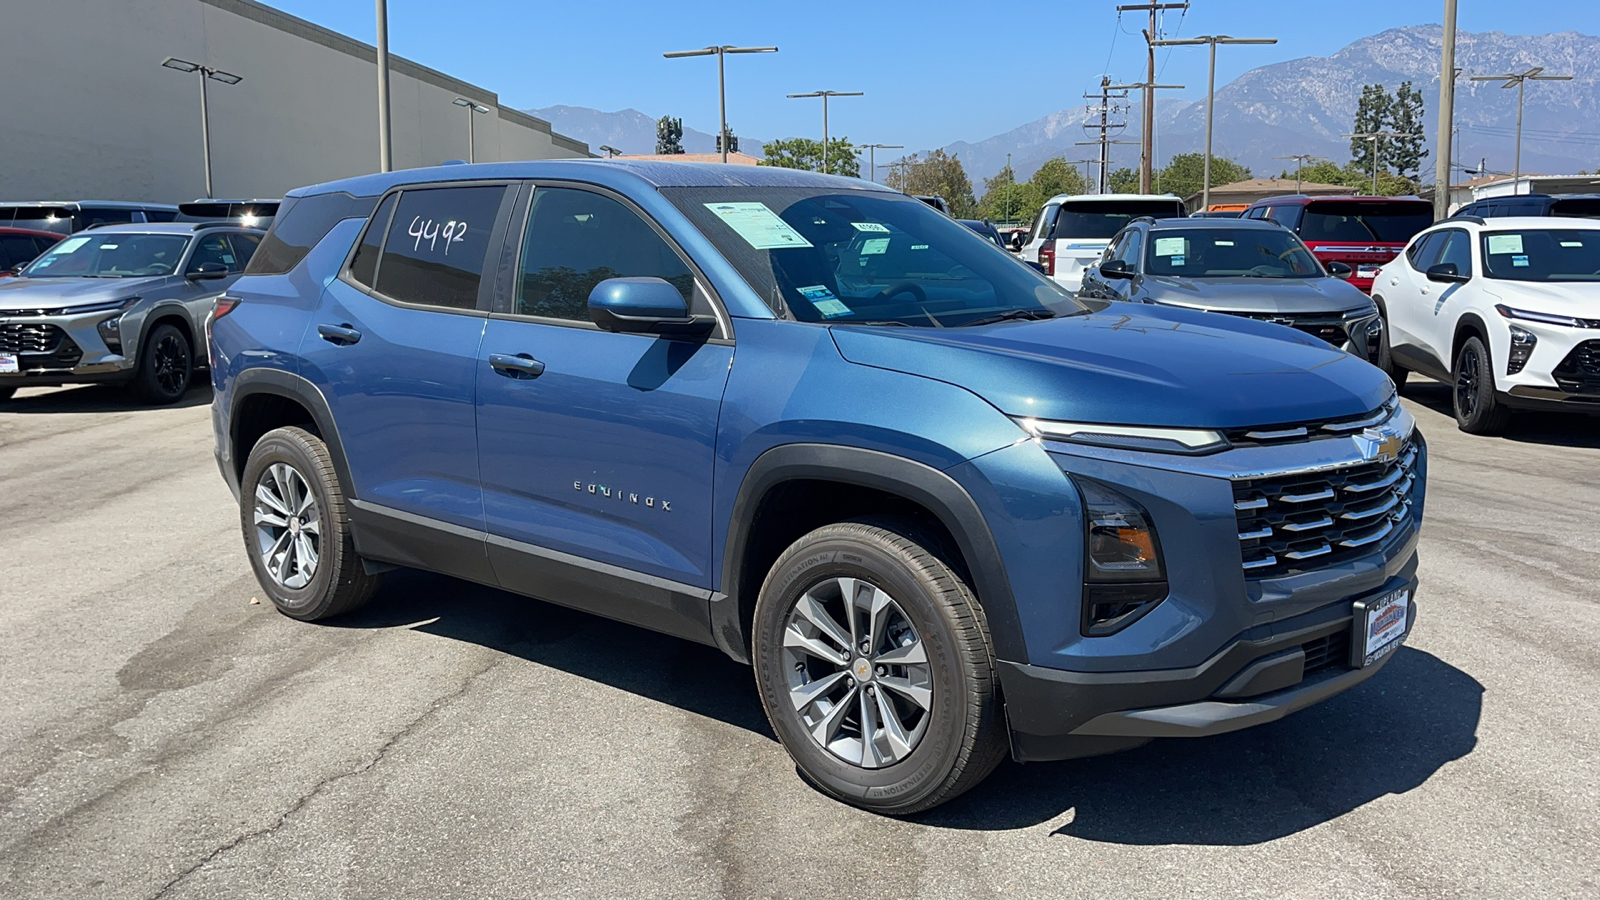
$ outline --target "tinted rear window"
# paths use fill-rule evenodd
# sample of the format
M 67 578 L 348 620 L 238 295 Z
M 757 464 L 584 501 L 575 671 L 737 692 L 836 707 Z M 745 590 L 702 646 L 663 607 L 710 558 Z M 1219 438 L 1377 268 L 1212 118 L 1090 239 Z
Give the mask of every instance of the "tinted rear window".
M 1365 242 L 1404 243 L 1433 222 L 1432 206 L 1425 202 L 1320 202 L 1307 205 L 1298 230 L 1302 238 L 1314 248 L 1318 242 L 1357 243 Z
M 1099 201 L 1063 204 L 1057 213 L 1051 237 L 1055 239 L 1085 238 L 1108 239 L 1114 236 L 1134 218 L 1147 216 L 1159 219 L 1183 217 L 1188 213 L 1178 200 L 1159 201 L 1130 200 L 1126 201 Z
M 358 198 L 343 192 L 284 199 L 270 230 L 251 260 L 245 275 L 272 275 L 285 274 L 295 267 L 336 224 L 344 219 L 369 216 L 376 204 L 376 197 Z
M 1559 199 L 1554 202 L 1551 214 L 1556 216 L 1571 217 L 1600 218 L 1600 198 L 1590 197 Z
M 480 283 L 490 245 L 490 236 L 507 189 L 501 185 L 474 187 L 429 188 L 403 191 L 387 232 L 375 279 L 376 291 L 401 302 L 458 309 L 475 309 Z

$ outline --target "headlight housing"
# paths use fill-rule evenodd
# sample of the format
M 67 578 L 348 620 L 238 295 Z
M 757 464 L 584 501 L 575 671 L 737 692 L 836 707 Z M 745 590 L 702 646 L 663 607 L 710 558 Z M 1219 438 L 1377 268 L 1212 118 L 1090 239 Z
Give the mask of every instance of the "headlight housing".
M 1073 478 L 1083 500 L 1086 544 L 1081 634 L 1091 637 L 1113 634 L 1131 624 L 1167 597 L 1168 589 L 1158 535 L 1149 513 L 1136 501 L 1104 485 L 1082 478 Z
M 1216 430 L 1115 425 L 1054 421 L 1029 418 L 1016 418 L 1018 425 L 1035 437 L 1122 449 L 1195 455 L 1217 452 L 1230 446 L 1225 437 Z
M 1551 325 L 1579 328 L 1585 328 L 1594 327 L 1590 321 L 1564 315 L 1517 309 L 1498 303 L 1494 308 L 1504 318 L 1514 320 L 1521 320 Z
M 53 315 L 74 315 L 97 312 L 122 312 L 130 308 L 142 298 L 138 297 L 131 297 L 119 300 L 107 301 L 71 306 L 49 311 Z

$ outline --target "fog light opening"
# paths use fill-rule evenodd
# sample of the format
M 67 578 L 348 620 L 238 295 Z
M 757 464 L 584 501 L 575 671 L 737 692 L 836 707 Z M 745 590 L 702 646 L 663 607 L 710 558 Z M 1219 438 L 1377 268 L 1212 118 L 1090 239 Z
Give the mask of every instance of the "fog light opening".
M 1514 325 L 1509 327 L 1510 335 L 1510 349 L 1507 362 L 1506 374 L 1513 375 L 1523 370 L 1531 356 L 1537 341 L 1537 336 L 1523 328 Z

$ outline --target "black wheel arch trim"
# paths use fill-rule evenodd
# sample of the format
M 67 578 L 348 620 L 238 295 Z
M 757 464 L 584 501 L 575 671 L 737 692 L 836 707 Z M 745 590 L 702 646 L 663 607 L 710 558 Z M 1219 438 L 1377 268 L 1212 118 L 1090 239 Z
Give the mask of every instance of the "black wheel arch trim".
M 283 397 L 297 402 L 310 412 L 318 434 L 328 449 L 346 499 L 356 500 L 356 493 L 332 411 L 320 390 L 308 380 L 298 375 L 278 369 L 259 367 L 243 370 L 234 379 L 229 413 L 227 442 L 229 457 L 226 462 L 237 473 L 241 471 L 249 450 L 237 447 L 240 420 L 238 414 L 244 401 L 254 396 L 267 395 Z
M 802 443 L 778 446 L 762 453 L 746 473 L 733 506 L 724 548 L 720 591 L 713 595 L 711 607 L 712 630 L 718 647 L 736 660 L 750 662 L 748 622 L 756 597 L 740 595 L 753 515 L 762 499 L 774 488 L 787 481 L 804 480 L 832 481 L 882 491 L 915 503 L 934 514 L 954 538 L 973 581 L 972 586 L 985 613 L 997 658 L 1027 659 L 1025 644 L 1010 583 L 994 537 L 977 503 L 964 488 L 947 473 L 917 461 L 876 450 L 829 444 Z

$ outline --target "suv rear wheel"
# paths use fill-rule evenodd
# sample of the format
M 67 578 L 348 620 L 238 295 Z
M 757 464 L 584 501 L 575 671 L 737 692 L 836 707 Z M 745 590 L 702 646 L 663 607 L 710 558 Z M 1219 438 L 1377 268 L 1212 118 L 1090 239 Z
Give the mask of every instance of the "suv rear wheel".
M 368 575 L 355 551 L 346 505 L 328 449 L 318 437 L 299 427 L 284 427 L 266 433 L 251 450 L 241 479 L 240 514 L 245 545 L 258 581 L 281 614 L 311 622 L 347 612 L 368 601 L 382 580 L 380 575 Z
M 1512 411 L 1501 403 L 1495 388 L 1494 372 L 1489 352 L 1481 338 L 1473 336 L 1466 341 L 1457 356 L 1453 371 L 1453 410 L 1460 429 L 1470 434 L 1491 435 L 1503 431 L 1510 419 Z
M 185 334 L 178 327 L 163 321 L 153 327 L 146 337 L 141 350 L 135 384 L 139 395 L 147 402 L 159 405 L 171 404 L 179 400 L 187 390 L 192 377 L 194 364 L 191 345 Z
M 753 650 L 758 689 L 773 729 L 807 780 L 835 798 L 882 814 L 913 814 L 947 801 L 983 780 L 1001 760 L 1007 747 L 987 622 L 969 586 L 936 549 L 939 544 L 910 520 L 868 519 L 829 525 L 809 533 L 789 547 L 769 572 L 755 607 Z

